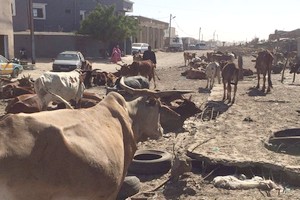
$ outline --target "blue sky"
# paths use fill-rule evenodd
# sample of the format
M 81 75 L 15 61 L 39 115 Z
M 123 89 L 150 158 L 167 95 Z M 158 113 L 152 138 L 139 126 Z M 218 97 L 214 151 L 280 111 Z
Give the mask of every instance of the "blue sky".
M 250 41 L 257 36 L 260 40 L 267 39 L 270 33 L 274 33 L 275 29 L 289 31 L 300 28 L 300 24 L 298 21 L 300 18 L 300 0 L 287 0 L 283 1 L 275 0 L 193 0 L 131 0 L 133 3 L 133 12 L 127 14 L 147 17 L 162 21 L 169 23 L 171 14 L 176 17 L 172 20 L 172 27 L 176 27 L 176 33 L 181 37 L 190 37 L 199 38 L 199 31 L 201 27 L 200 35 L 201 39 L 208 40 L 213 39 L 214 34 L 216 39 L 229 42 Z

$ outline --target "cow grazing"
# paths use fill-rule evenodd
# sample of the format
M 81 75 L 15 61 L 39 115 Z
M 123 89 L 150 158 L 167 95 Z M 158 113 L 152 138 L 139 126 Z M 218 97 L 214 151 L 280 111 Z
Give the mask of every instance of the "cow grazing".
M 235 101 L 236 92 L 237 90 L 237 86 L 239 78 L 239 70 L 235 63 L 229 62 L 223 67 L 222 68 L 222 73 L 223 91 L 224 89 L 223 96 L 223 101 L 228 100 L 228 103 L 232 103 L 232 105 Z M 233 98 L 231 100 L 231 84 L 235 85 L 234 86 Z
M 64 102 L 69 108 L 70 106 L 67 101 L 70 101 L 71 99 L 75 100 L 77 106 L 79 102 L 82 97 L 85 87 L 83 82 L 81 78 L 81 72 L 75 70 L 70 72 L 46 72 L 38 78 L 35 81 L 34 85 L 35 91 L 38 96 L 42 102 L 43 106 L 42 107 L 43 110 L 46 110 L 49 103 L 53 101 L 60 102 Z
M 192 59 L 196 57 L 196 53 L 186 52 L 183 53 L 185 65 L 186 67 L 190 62 Z
M 266 75 L 268 75 L 268 85 L 267 92 L 269 92 L 272 87 L 271 74 L 272 67 L 272 63 L 274 58 L 271 52 L 267 50 L 263 50 L 263 51 L 258 52 L 258 56 L 256 58 L 255 63 L 255 67 L 257 71 L 257 75 L 258 81 L 256 88 L 260 88 L 260 74 L 264 75 L 263 76 L 263 84 L 262 89 L 263 93 L 265 91 Z
M 135 90 L 125 85 L 121 78 L 121 85 L 125 91 L 142 95 L 128 102 L 119 94 L 114 92 L 109 93 L 102 101 L 92 108 L 74 110 L 68 109 L 42 112 L 30 114 L 15 114 L 7 115 L 0 120 L 0 178 L 1 198 L 6 199 L 38 200 L 43 199 L 82 199 L 115 200 L 136 150 L 136 143 L 150 138 L 156 139 L 162 136 L 163 130 L 159 124 L 160 110 L 164 107 L 157 98 L 165 93 L 163 92 L 150 91 L 145 89 Z
M 219 78 L 218 79 L 218 83 L 220 84 L 221 83 L 220 78 L 221 69 L 219 64 L 216 62 L 213 62 L 209 63 L 206 67 L 205 72 L 207 80 L 207 83 L 206 88 L 212 89 L 212 88 L 214 84 L 215 77 Z

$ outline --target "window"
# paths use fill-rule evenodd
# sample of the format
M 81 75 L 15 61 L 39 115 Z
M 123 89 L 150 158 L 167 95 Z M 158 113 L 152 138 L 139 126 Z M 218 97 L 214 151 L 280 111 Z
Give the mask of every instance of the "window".
M 85 19 L 85 12 L 87 11 L 83 10 L 80 10 L 80 21 Z
M 33 3 L 33 18 L 36 19 L 46 19 L 46 8 L 45 8 L 47 4 L 41 3 Z
M 12 0 L 11 3 L 12 16 L 16 16 L 16 11 L 15 4 L 15 0 Z

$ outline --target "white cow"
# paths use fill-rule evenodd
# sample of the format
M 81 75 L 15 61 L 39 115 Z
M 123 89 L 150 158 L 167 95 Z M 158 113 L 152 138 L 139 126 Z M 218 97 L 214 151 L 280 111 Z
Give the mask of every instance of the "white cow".
M 66 103 L 72 99 L 75 100 L 77 106 L 82 97 L 85 87 L 83 82 L 81 78 L 81 72 L 75 70 L 70 72 L 46 72 L 34 81 L 34 85 L 35 91 L 40 99 L 42 103 L 42 110 L 46 110 L 49 103 L 52 102 L 61 102 L 65 103 L 69 108 L 70 104 Z
M 220 66 L 217 62 L 212 62 L 208 64 L 205 71 L 207 80 L 207 84 L 206 88 L 212 89 L 213 85 L 214 85 L 214 81 L 215 77 L 218 77 L 218 81 L 219 85 L 221 83 L 220 76 L 221 71 Z

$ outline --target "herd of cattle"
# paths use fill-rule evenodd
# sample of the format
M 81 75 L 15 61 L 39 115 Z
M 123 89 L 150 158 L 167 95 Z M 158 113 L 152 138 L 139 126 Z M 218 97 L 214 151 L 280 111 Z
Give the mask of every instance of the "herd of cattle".
M 164 126 L 168 128 L 168 121 L 182 122 L 188 117 L 200 111 L 194 103 L 182 96 L 192 91 L 186 90 L 154 91 L 149 89 L 151 80 L 154 79 L 154 71 L 155 65 L 150 61 L 138 61 L 128 65 L 123 65 L 116 74 L 102 73 L 96 70 L 75 70 L 71 72 L 46 72 L 34 80 L 29 76 L 13 81 L 5 78 L 1 79 L 1 97 L 12 99 L 6 108 L 7 114 L 0 119 L 0 183 L 1 199 L 91 199 L 115 199 L 118 193 L 136 149 L 136 143 L 150 138 L 156 139 L 162 135 Z M 124 89 L 125 95 L 113 91 L 108 93 L 104 99 L 93 93 L 86 92 L 84 88 L 104 82 L 108 86 Z M 93 101 L 94 105 L 84 106 L 84 98 Z M 58 109 L 63 107 L 71 109 Z M 112 77 L 111 82 L 107 81 Z
M 238 81 L 243 79 L 243 75 L 248 75 L 249 70 L 244 70 L 242 56 L 237 56 L 233 52 L 231 53 L 226 52 L 224 53 L 219 51 L 217 52 L 208 52 L 206 56 L 197 57 L 195 53 L 188 52 L 184 52 L 184 59 L 185 65 L 189 65 L 191 67 L 183 73 L 187 78 L 200 79 L 207 79 L 207 83 L 206 88 L 211 89 L 213 88 L 215 78 L 218 78 L 218 81 L 220 84 L 222 76 L 223 90 L 223 101 L 228 100 L 228 103 L 234 103 L 237 89 Z M 271 77 L 271 72 L 273 60 L 273 56 L 271 52 L 267 50 L 264 50 L 259 52 L 256 58 L 255 62 L 255 67 L 257 71 L 258 81 L 257 88 L 261 87 L 260 86 L 260 74 L 264 75 L 263 76 L 263 84 L 262 91 L 265 91 L 265 87 L 266 75 L 268 75 L 268 88 L 267 92 L 269 92 L 272 86 Z M 232 84 L 234 86 L 233 97 L 231 97 Z M 238 65 L 235 64 L 235 59 L 238 59 Z M 252 75 L 253 73 L 249 74 Z
M 163 129 L 171 119 L 181 121 L 201 111 L 190 99 L 185 99 L 182 95 L 193 91 L 185 90 L 155 91 L 148 89 L 153 78 L 155 86 L 156 67 L 150 60 L 145 61 L 135 61 L 130 65 L 125 64 L 115 73 L 108 73 L 97 70 L 77 70 L 70 72 L 46 72 L 34 81 L 29 77 L 24 77 L 14 82 L 1 78 L 1 98 L 12 98 L 6 109 L 6 113 L 20 113 L 18 114 L 5 114 L 0 121 L 0 183 L 1 199 L 22 199 L 26 200 L 45 199 L 115 199 L 126 175 L 127 170 L 137 148 L 136 143 L 150 138 L 156 139 L 163 135 Z M 207 80 L 207 88 L 212 88 L 216 77 L 221 81 L 220 75 L 224 86 L 224 99 L 234 103 L 241 66 L 236 66 L 234 62 L 235 54 L 220 54 L 213 53 L 201 58 L 196 57 L 196 54 L 185 52 L 184 57 L 185 64 L 193 67 L 198 66 L 203 66 Z M 268 74 L 268 92 L 272 86 L 270 69 L 272 65 L 273 57 L 271 52 L 266 50 L 259 52 L 255 62 L 258 76 L 258 89 L 260 85 L 259 75 L 263 74 L 263 83 L 262 90 L 265 90 L 266 75 Z M 126 96 L 114 91 L 108 93 L 104 99 L 93 93 L 86 93 L 85 89 L 94 85 L 102 85 L 123 90 Z M 231 84 L 235 85 L 233 98 L 231 98 Z M 57 109 L 66 107 L 71 109 Z

